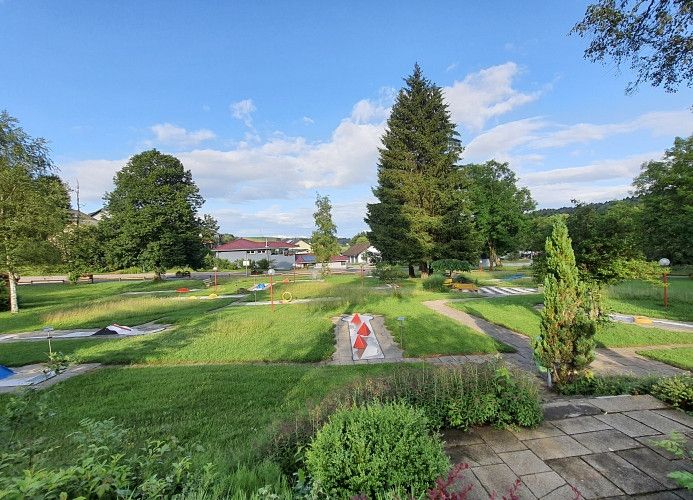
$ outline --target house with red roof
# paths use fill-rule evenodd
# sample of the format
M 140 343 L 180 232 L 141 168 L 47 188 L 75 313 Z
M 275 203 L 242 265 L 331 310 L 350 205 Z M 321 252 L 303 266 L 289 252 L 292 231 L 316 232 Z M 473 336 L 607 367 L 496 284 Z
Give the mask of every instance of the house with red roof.
M 301 251 L 300 247 L 292 243 L 281 241 L 255 241 L 243 238 L 239 238 L 213 248 L 216 257 L 230 261 L 247 260 L 256 262 L 265 259 L 271 261 L 271 266 L 277 269 L 290 269 L 294 267 L 295 261 L 295 255 Z
M 317 262 L 317 260 L 314 254 L 296 254 L 295 259 L 295 268 L 321 267 L 321 264 Z M 335 255 L 337 256 L 332 256 L 326 266 L 331 269 L 346 269 L 348 260 L 348 257 L 341 255 Z

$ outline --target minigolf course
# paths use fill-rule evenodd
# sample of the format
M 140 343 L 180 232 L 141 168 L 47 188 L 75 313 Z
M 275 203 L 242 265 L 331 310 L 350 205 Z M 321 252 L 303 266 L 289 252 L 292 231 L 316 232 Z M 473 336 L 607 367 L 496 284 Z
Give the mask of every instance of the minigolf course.
M 341 320 L 347 322 L 350 342 L 352 349 L 352 359 L 355 361 L 359 360 L 382 359 L 385 357 L 374 331 L 371 321 L 374 317 L 367 315 L 360 315 L 356 313 L 350 316 L 343 317 Z

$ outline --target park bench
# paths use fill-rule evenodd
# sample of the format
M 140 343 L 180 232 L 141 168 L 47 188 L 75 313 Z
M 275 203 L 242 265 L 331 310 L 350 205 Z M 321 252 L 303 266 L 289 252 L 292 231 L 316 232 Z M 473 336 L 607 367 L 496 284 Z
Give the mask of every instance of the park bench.
M 470 291 L 474 292 L 478 291 L 478 287 L 475 284 L 471 283 L 453 283 L 451 287 L 455 290 L 462 291 Z
M 94 283 L 94 279 L 93 274 L 82 274 L 78 279 L 77 281 L 80 282 Z
M 190 278 L 191 276 L 191 275 L 190 271 L 177 271 L 175 274 L 176 278 Z
M 206 288 L 209 288 L 212 284 L 212 279 L 208 278 L 202 280 Z

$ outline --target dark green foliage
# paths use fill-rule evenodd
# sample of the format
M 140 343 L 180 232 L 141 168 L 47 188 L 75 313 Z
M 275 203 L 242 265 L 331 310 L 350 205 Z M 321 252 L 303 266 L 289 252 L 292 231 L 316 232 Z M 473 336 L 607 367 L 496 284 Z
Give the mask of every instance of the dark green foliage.
M 376 268 L 372 274 L 382 281 L 389 284 L 395 284 L 407 278 L 407 275 L 404 271 L 401 266 L 393 265 L 382 262 L 376 265 Z
M 605 396 L 629 394 L 633 395 L 650 394 L 666 403 L 689 412 L 693 410 L 693 376 L 689 375 L 678 375 L 680 376 L 664 377 L 601 376 L 585 376 L 577 378 L 569 382 L 558 384 L 555 388 L 560 395 L 578 395 Z
M 345 406 L 360 406 L 375 402 L 402 402 L 423 411 L 431 425 L 436 429 L 451 427 L 466 429 L 470 426 L 489 424 L 500 426 L 515 424 L 526 427 L 532 427 L 541 423 L 543 417 L 536 384 L 533 378 L 518 370 L 513 370 L 498 362 L 480 364 L 467 364 L 452 368 L 444 367 L 423 366 L 420 370 L 403 370 L 388 376 L 358 382 L 332 394 L 312 410 L 308 418 L 286 424 L 277 434 L 267 454 L 279 463 L 288 475 L 304 465 L 302 451 L 317 430 L 336 410 Z
M 651 390 L 651 394 L 661 400 L 675 407 L 680 408 L 686 411 L 693 411 L 693 376 L 689 375 L 681 375 L 662 379 L 655 384 Z
M 544 282 L 544 307 L 541 312 L 541 335 L 533 340 L 534 355 L 542 366 L 549 370 L 556 384 L 567 382 L 579 375 L 594 359 L 594 336 L 596 332 L 596 321 L 593 296 L 590 289 L 580 281 L 566 225 L 559 219 L 554 225 L 552 235 L 546 242 L 547 272 Z
M 216 266 L 219 271 L 233 270 L 244 269 L 242 265 L 242 261 L 230 261 L 226 259 L 221 258 L 217 258 L 210 254 L 208 254 L 203 261 L 203 268 L 207 270 L 211 270 Z
M 370 227 L 367 239 L 382 252 L 383 261 L 391 262 L 419 263 L 425 272 L 430 261 L 441 258 L 477 259 L 477 245 L 468 207 L 463 197 L 462 180 L 457 167 L 462 148 L 443 97 L 442 90 L 424 77 L 417 63 L 412 74 L 405 80 L 406 86 L 400 90 L 387 123 L 387 129 L 383 137 L 378 166 L 378 184 L 373 191 L 379 203 L 369 204 L 366 220 Z
M 691 240 L 693 233 L 693 135 L 686 138 L 676 138 L 673 147 L 667 151 L 662 159 L 645 163 L 640 174 L 634 181 L 634 185 L 643 205 L 642 214 L 642 232 L 646 254 L 649 259 L 656 260 L 666 256 L 673 264 L 689 264 L 693 262 L 693 246 Z
M 113 420 L 97 421 L 86 419 L 81 422 L 81 429 L 70 435 L 69 445 L 73 451 L 72 464 L 57 469 L 43 463 L 46 450 L 36 450 L 30 455 L 25 447 L 19 447 L 13 452 L 0 453 L 0 497 L 12 499 L 27 498 L 169 498 L 173 495 L 183 495 L 198 492 L 210 484 L 212 479 L 211 468 L 196 471 L 192 466 L 192 456 L 189 450 L 180 445 L 176 439 L 150 440 L 144 443 L 137 442 L 130 439 L 128 430 L 116 424 Z
M 107 244 L 104 233 L 101 225 L 81 225 L 68 228 L 60 238 L 60 244 L 63 254 L 63 259 L 67 264 L 68 273 L 70 280 L 74 282 L 83 274 L 92 273 L 107 270 L 106 255 L 106 250 Z
M 471 207 L 474 217 L 474 224 L 484 243 L 492 268 L 499 262 L 499 256 L 503 255 L 508 252 L 519 250 L 522 243 L 523 228 L 526 223 L 526 214 L 536 206 L 528 189 L 518 187 L 516 175 L 509 167 L 507 163 L 500 163 L 492 160 L 483 164 L 465 166 L 462 171 L 468 182 L 468 190 L 470 195 Z
M 442 274 L 432 274 L 423 280 L 422 286 L 425 290 L 441 292 L 446 291 L 444 284 L 445 278 Z
M 336 235 L 336 226 L 333 221 L 331 213 L 331 204 L 329 198 L 318 194 L 315 201 L 316 209 L 314 215 L 314 219 L 316 228 L 311 237 L 311 244 L 318 263 L 326 264 L 332 256 L 338 255 L 340 251 L 340 247 Z
M 159 274 L 172 267 L 181 266 L 200 267 L 206 251 L 199 235 L 202 228 L 197 212 L 204 202 L 190 173 L 176 157 L 163 154 L 156 150 L 149 150 L 133 156 L 124 168 L 117 173 L 114 179 L 115 189 L 105 196 L 106 210 L 110 216 L 101 222 L 107 239 L 106 255 L 109 265 L 115 268 L 138 266 L 152 270 Z
M 314 491 L 332 497 L 350 497 L 356 495 L 368 495 L 373 497 L 385 491 L 395 491 L 406 492 L 418 496 L 432 486 L 436 478 L 446 472 L 450 464 L 443 450 L 442 442 L 436 437 L 431 435 L 429 422 L 422 411 L 401 403 L 371 404 L 338 410 L 317 433 L 306 453 L 306 466 L 312 480 Z
M 471 271 L 472 266 L 469 262 L 456 259 L 438 259 L 440 260 L 433 261 L 431 265 L 432 271 L 445 274 L 451 274 L 455 271 L 460 271 L 467 272 Z
M 632 93 L 642 81 L 648 82 L 656 87 L 662 85 L 667 92 L 675 92 L 679 84 L 683 83 L 690 87 L 693 82 L 693 64 L 691 64 L 691 48 L 693 44 L 693 9 L 687 0 L 600 0 L 587 7 L 584 19 L 575 25 L 571 32 L 583 36 L 590 35 L 591 41 L 584 54 L 585 58 L 595 62 L 605 62 L 611 58 L 618 67 L 627 62 L 636 73 L 636 79 L 628 84 L 627 91 Z

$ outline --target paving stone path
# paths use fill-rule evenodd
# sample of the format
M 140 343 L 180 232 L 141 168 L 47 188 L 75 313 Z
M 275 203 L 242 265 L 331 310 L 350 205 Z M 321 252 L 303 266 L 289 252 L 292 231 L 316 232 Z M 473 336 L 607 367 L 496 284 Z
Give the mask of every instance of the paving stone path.
M 521 368 L 531 372 L 536 372 L 532 349 L 528 337 L 451 307 L 447 304 L 448 300 L 423 301 L 424 306 L 461 323 L 475 330 L 486 334 L 498 340 L 515 348 L 517 353 L 503 353 L 502 358 Z M 596 348 L 596 358 L 590 368 L 597 373 L 616 375 L 633 375 L 637 376 L 652 375 L 675 375 L 689 372 L 666 364 L 637 355 L 636 351 L 665 348 L 669 346 L 654 346 L 650 347 L 624 348 Z
M 489 286 L 483 286 L 478 288 L 478 293 L 479 293 L 487 297 L 502 297 L 516 295 L 521 295 L 534 294 L 538 293 L 538 289 L 525 287 Z
M 476 428 L 466 432 L 455 430 L 443 432 L 447 452 L 453 463 L 467 463 L 471 469 L 464 473 L 463 484 L 474 485 L 469 498 L 487 498 L 494 490 L 500 499 L 518 478 L 523 482 L 519 492 L 520 498 L 565 499 L 577 498 L 574 488 L 586 499 L 614 497 L 640 497 L 652 499 L 668 499 L 693 498 L 693 492 L 680 489 L 666 474 L 676 470 L 693 471 L 693 463 L 679 459 L 655 444 L 675 431 L 687 437 L 689 447 L 693 445 L 693 418 L 681 411 L 670 408 L 651 396 L 615 396 L 554 402 L 544 405 L 545 421 L 535 429 L 502 430 L 488 427 Z

